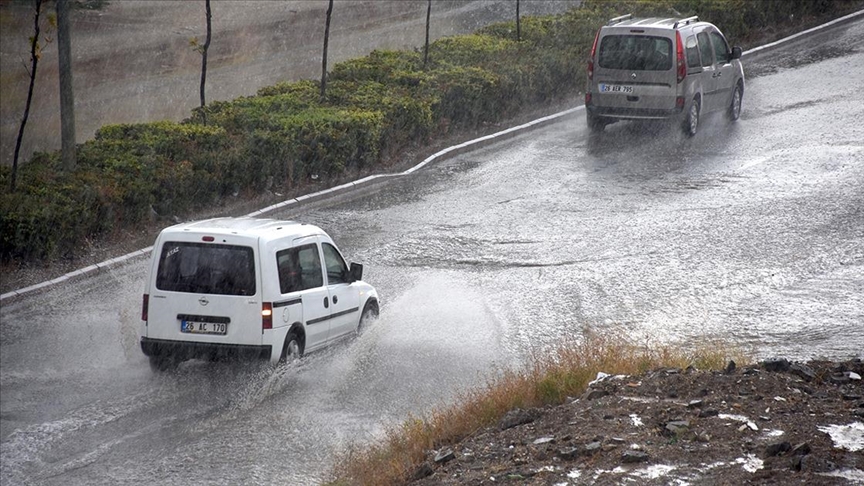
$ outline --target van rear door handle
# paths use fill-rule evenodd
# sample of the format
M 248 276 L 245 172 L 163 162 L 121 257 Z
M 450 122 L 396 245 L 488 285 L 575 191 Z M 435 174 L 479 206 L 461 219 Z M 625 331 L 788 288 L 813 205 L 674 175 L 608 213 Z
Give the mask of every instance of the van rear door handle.
M 332 300 L 334 305 L 336 305 L 338 302 L 338 298 L 339 297 L 335 296 L 334 295 Z
M 324 302 L 323 300 L 324 306 L 325 308 L 329 308 L 329 301 L 328 297 L 324 297 Z

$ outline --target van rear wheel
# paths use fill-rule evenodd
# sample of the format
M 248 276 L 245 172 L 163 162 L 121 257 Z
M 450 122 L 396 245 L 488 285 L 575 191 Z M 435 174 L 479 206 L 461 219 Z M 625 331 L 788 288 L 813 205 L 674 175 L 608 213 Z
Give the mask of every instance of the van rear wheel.
M 302 349 L 299 338 L 295 332 L 291 331 L 286 337 L 282 352 L 280 359 L 280 362 L 285 363 L 292 363 L 299 360 L 302 356 Z
M 700 102 L 699 98 L 694 98 L 687 115 L 685 118 L 683 126 L 684 132 L 688 137 L 692 137 L 696 135 L 699 126 L 700 108 Z
M 587 124 L 589 129 L 591 133 L 599 133 L 603 131 L 607 123 L 601 118 L 591 114 L 590 112 L 587 112 Z

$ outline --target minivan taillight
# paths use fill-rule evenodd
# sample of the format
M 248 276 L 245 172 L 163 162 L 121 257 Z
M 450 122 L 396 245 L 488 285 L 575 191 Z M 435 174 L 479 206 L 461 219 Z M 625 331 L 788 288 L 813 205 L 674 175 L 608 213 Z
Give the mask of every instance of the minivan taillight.
M 598 41 L 600 32 L 600 30 L 598 30 L 595 36 L 587 66 L 588 78 L 589 80 L 593 80 L 594 68 L 594 60 Z
M 687 74 L 687 68 L 686 64 L 684 51 L 684 47 L 680 33 L 680 31 L 676 31 L 676 40 L 677 74 L 677 82 L 680 83 L 684 80 Z
M 149 294 L 144 293 L 146 294 L 143 294 L 142 306 L 142 310 L 141 317 L 142 321 L 148 321 L 149 299 Z
M 267 329 L 272 329 L 272 303 L 268 302 L 264 302 L 262 305 L 262 309 L 261 313 L 262 317 L 262 330 Z

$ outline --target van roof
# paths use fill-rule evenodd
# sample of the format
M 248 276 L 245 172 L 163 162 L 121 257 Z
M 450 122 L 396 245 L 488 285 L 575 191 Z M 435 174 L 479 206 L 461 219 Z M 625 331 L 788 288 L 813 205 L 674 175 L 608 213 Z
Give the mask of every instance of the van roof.
M 229 218 L 225 217 L 178 224 L 164 229 L 163 234 L 192 232 L 197 233 L 228 234 L 235 234 L 269 239 L 289 236 L 300 237 L 321 234 L 325 234 L 323 230 L 314 225 L 292 221 L 243 217 L 237 218 Z
M 684 19 L 677 17 L 666 18 L 654 17 L 649 18 L 629 18 L 621 20 L 614 19 L 608 24 L 604 26 L 605 28 L 634 27 L 672 29 L 682 28 L 686 26 L 692 26 L 705 23 L 700 21 L 696 17 L 692 17 Z

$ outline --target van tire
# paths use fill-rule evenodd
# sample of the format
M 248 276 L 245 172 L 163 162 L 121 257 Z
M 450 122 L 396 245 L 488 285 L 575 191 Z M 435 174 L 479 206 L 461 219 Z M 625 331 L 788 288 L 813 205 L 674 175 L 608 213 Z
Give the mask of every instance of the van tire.
M 280 358 L 280 363 L 292 363 L 302 358 L 303 350 L 301 342 L 296 332 L 292 330 L 287 334 Z
M 591 133 L 600 133 L 604 131 L 606 124 L 601 118 L 591 114 L 590 112 L 586 112 L 587 120 L 587 125 Z
M 684 133 L 689 137 L 695 136 L 698 131 L 699 125 L 700 111 L 701 105 L 700 100 L 697 96 L 693 101 L 684 120 L 683 127 Z
M 377 319 L 379 312 L 377 302 L 373 301 L 369 301 L 365 306 L 358 322 L 358 325 L 355 334 L 359 336 L 359 335 L 363 333 L 368 326 L 370 321 Z
M 732 100 L 727 113 L 728 119 L 733 122 L 738 120 L 740 116 L 742 104 L 743 96 L 743 89 L 741 81 L 737 84 L 732 96 Z

